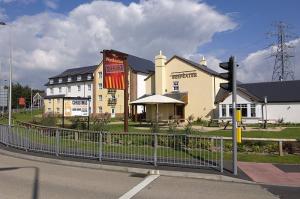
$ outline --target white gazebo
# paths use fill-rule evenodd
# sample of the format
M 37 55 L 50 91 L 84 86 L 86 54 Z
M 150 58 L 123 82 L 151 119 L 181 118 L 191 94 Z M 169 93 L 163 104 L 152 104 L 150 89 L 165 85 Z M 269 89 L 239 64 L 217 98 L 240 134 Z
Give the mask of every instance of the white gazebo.
M 158 108 L 160 104 L 175 104 L 173 105 L 180 104 L 185 104 L 184 102 L 177 100 L 176 99 L 161 95 L 159 95 L 155 94 L 157 95 L 146 96 L 148 97 L 143 97 L 134 101 L 133 101 L 128 104 L 133 105 L 156 105 L 156 122 L 158 122 L 159 109 Z M 175 113 L 175 110 L 174 111 Z

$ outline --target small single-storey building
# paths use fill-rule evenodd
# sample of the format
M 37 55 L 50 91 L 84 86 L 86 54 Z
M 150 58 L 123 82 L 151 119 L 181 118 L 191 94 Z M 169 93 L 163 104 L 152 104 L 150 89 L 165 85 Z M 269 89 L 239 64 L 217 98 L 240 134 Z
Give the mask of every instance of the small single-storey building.
M 237 109 L 240 109 L 242 114 L 244 124 L 245 123 L 258 123 L 261 121 L 266 120 L 269 122 L 300 123 L 300 80 L 295 80 L 293 81 L 287 81 L 252 83 L 242 84 L 238 84 L 237 89 Z M 222 121 L 230 120 L 232 115 L 232 95 L 227 91 L 220 89 L 216 97 L 215 103 L 219 105 L 218 106 L 219 120 L 224 120 Z

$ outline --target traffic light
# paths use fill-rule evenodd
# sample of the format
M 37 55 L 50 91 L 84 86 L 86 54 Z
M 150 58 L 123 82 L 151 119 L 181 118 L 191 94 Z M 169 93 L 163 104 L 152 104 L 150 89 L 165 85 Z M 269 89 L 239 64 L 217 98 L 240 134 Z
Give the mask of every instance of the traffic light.
M 233 74 L 235 69 L 234 58 L 235 57 L 231 56 L 228 62 L 224 62 L 219 64 L 220 67 L 225 70 L 229 72 L 225 73 L 221 73 L 220 76 L 225 79 L 228 80 L 228 83 L 222 83 L 221 82 L 220 87 L 230 92 L 233 90 Z

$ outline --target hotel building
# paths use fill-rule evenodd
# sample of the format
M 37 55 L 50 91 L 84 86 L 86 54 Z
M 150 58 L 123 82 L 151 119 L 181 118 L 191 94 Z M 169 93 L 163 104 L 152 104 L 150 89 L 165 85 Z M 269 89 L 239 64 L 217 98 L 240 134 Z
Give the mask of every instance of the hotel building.
M 69 69 L 57 75 L 50 77 L 47 83 L 45 84 L 46 88 L 46 95 L 44 99 L 44 113 L 62 114 L 64 112 L 64 116 L 84 116 L 90 113 L 94 115 L 107 113 L 111 113 L 111 117 L 123 117 L 124 103 L 124 91 L 120 90 L 103 89 L 103 65 L 101 61 L 100 65 L 96 65 Z M 128 55 L 129 77 L 129 101 L 132 101 L 146 94 L 146 88 L 144 79 L 151 73 L 154 71 L 154 64 L 152 61 L 137 57 L 132 55 Z M 137 107 L 137 113 L 142 112 L 142 107 Z

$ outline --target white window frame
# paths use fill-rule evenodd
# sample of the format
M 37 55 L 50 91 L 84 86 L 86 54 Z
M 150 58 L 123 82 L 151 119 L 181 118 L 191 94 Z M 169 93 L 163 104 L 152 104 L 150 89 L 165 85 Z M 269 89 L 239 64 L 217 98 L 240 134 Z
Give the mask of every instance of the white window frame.
M 99 100 L 100 101 L 104 100 L 103 99 L 102 95 L 100 95 L 98 96 Z
M 88 84 L 88 91 L 92 91 L 91 90 L 92 85 L 90 84 Z
M 103 89 L 103 84 L 101 83 L 98 84 L 99 89 Z
M 88 74 L 87 76 L 87 80 L 91 80 L 92 77 L 91 74 Z
M 77 85 L 77 91 L 79 91 L 80 93 L 81 89 L 81 85 Z
M 179 91 L 179 81 L 173 81 L 173 85 L 172 88 L 173 86 L 173 91 Z
M 59 81 L 57 82 L 62 83 L 62 78 L 59 78 Z
M 68 80 L 66 81 L 71 82 L 72 81 L 72 77 L 68 77 Z
M 50 88 L 50 93 L 53 94 L 54 94 L 54 89 L 52 88 Z
M 62 87 L 59 87 L 59 93 L 63 92 L 62 91 Z
M 78 75 L 77 77 L 77 81 L 81 81 L 81 75 Z
M 52 80 L 51 78 L 49 81 L 50 84 L 53 84 L 54 82 L 53 78 Z

